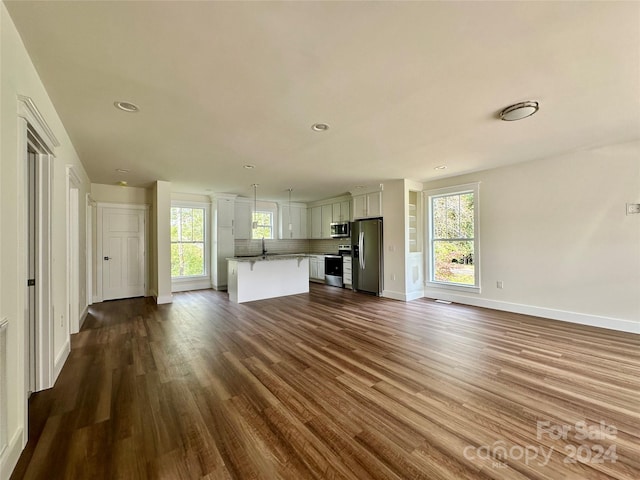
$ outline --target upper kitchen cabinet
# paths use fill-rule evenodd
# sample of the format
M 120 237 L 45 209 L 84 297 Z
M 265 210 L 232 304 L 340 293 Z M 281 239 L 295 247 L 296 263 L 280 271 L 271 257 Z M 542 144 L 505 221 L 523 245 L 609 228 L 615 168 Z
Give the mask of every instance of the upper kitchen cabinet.
M 279 205 L 281 222 L 279 231 L 281 239 L 304 239 L 308 238 L 307 233 L 307 208 L 305 204 L 293 203 L 280 203 Z
M 229 228 L 233 228 L 234 216 L 234 209 L 235 199 L 231 196 L 227 197 L 218 196 L 216 199 L 216 209 L 217 227 Z
M 308 238 L 315 239 L 327 239 L 331 238 L 331 233 L 330 224 L 336 222 L 350 222 L 350 198 L 342 196 L 308 204 Z
M 314 239 L 318 239 L 322 238 L 322 206 L 316 206 L 308 208 L 308 216 L 309 220 L 308 224 L 309 230 L 309 238 Z
M 250 200 L 236 199 L 234 211 L 234 221 L 235 239 L 251 239 L 252 227 L 252 204 Z
M 357 195 L 353 195 L 353 219 L 381 217 L 383 216 L 382 211 L 382 191 L 376 191 Z
M 333 222 L 348 222 L 351 220 L 350 209 L 350 202 L 347 200 L 338 202 L 332 204 L 332 214 Z

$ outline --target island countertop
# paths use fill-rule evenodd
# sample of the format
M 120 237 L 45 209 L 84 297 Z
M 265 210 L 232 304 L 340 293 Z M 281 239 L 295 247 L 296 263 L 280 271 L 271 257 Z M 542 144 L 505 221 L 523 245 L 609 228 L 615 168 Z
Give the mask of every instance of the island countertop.
M 246 262 L 267 261 L 282 260 L 286 260 L 296 258 L 305 258 L 310 256 L 310 254 L 302 253 L 295 254 L 272 254 L 249 256 L 245 256 L 229 257 L 225 259 L 229 261 Z

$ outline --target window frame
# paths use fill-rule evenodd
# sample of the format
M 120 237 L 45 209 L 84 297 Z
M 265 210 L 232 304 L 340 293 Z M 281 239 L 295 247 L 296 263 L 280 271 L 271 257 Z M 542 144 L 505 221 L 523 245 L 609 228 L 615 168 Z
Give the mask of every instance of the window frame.
M 257 209 L 252 212 L 252 224 L 251 235 L 252 239 L 262 239 L 263 237 L 254 236 L 254 230 L 258 228 L 263 228 L 268 227 L 270 230 L 272 236 L 263 238 L 266 240 L 276 239 L 274 226 L 275 222 L 275 215 L 274 211 L 270 210 L 262 209 Z M 257 224 L 257 220 L 255 220 L 257 214 L 267 214 L 270 219 L 270 224 Z M 253 226 L 253 222 L 256 222 L 255 229 Z
M 210 229 L 209 225 L 210 219 L 210 203 L 198 202 L 178 201 L 174 200 L 171 202 L 170 213 L 171 217 L 171 210 L 175 208 L 186 208 L 203 210 L 204 214 L 203 229 L 203 242 L 175 242 L 170 240 L 170 245 L 177 243 L 203 243 L 203 250 L 204 273 L 200 275 L 191 275 L 175 276 L 171 275 L 171 282 L 176 284 L 204 280 L 209 280 L 210 276 L 210 252 L 210 235 L 209 233 Z
M 425 213 L 425 238 L 427 239 L 425 265 L 427 272 L 425 279 L 425 286 L 431 288 L 436 288 L 452 290 L 471 293 L 480 293 L 481 289 L 481 266 L 480 243 L 480 217 L 479 213 L 480 209 L 480 182 L 464 184 L 424 191 Z M 466 285 L 458 283 L 435 280 L 434 276 L 435 272 L 434 243 L 439 239 L 434 238 L 433 205 L 433 199 L 448 196 L 467 194 L 472 193 L 474 198 L 473 229 L 473 238 L 464 240 L 473 240 L 474 285 Z

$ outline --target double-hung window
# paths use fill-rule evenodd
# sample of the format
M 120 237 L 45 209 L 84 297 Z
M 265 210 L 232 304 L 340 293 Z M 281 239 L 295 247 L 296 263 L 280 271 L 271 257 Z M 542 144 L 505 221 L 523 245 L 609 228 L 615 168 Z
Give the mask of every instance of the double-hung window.
M 171 210 L 171 275 L 173 279 L 203 277 L 208 275 L 207 262 L 207 215 L 208 207 L 183 204 L 173 202 Z
M 479 274 L 478 211 L 478 183 L 465 185 L 426 192 L 428 219 L 429 253 L 428 257 L 429 281 L 432 286 L 444 286 L 474 288 L 479 289 L 480 285 Z
M 273 239 L 274 223 L 274 215 L 272 211 L 262 211 L 258 210 L 258 211 L 253 212 L 253 219 L 252 238 L 257 239 Z

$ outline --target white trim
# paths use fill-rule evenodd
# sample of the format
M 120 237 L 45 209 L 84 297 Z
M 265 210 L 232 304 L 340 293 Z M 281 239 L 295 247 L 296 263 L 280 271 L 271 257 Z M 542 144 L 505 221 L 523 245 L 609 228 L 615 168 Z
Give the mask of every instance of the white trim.
M 84 309 L 80 316 L 80 329 L 82 329 L 82 327 L 88 315 L 89 311 L 89 305 L 87 305 Z
M 164 295 L 162 296 L 155 296 L 156 305 L 157 304 L 168 304 L 173 302 L 173 295 Z
M 424 297 L 423 291 L 413 292 L 407 292 L 407 293 L 385 290 L 384 290 L 381 297 L 383 297 L 406 302 L 412 301 Z
M 480 216 L 480 182 L 472 182 L 470 183 L 423 191 L 424 211 L 425 216 L 424 227 L 425 250 L 424 265 L 424 274 L 425 289 L 432 288 L 447 289 L 453 291 L 460 291 L 473 292 L 479 294 L 481 291 L 481 279 Z M 474 245 L 473 260 L 475 276 L 475 281 L 474 285 L 448 284 L 450 283 L 431 281 L 433 267 L 432 262 L 432 244 L 431 219 L 432 215 L 430 198 L 466 193 L 464 192 L 472 192 L 474 196 L 474 230 L 473 241 Z
M 54 372 L 54 385 L 70 353 L 70 340 L 68 337 L 61 350 L 57 356 L 55 361 Z
M 209 276 L 201 276 L 199 277 L 192 277 L 176 278 L 172 279 L 172 292 L 179 292 L 193 290 L 211 289 L 211 280 Z
M 407 295 L 403 292 L 393 291 L 387 290 L 383 290 L 381 297 L 402 301 L 407 301 Z
M 47 144 L 48 148 L 55 147 L 59 147 L 60 144 L 53 132 L 31 98 L 26 96 L 17 95 L 18 104 L 18 108 L 17 112 L 19 117 L 24 118 L 27 122 Z
M 85 193 L 85 226 L 86 268 L 85 278 L 86 284 L 86 301 L 87 307 L 93 303 L 93 215 L 93 207 L 95 206 L 95 202 L 91 198 L 90 193 Z
M 172 291 L 185 291 L 185 289 L 181 289 L 183 283 L 191 282 L 195 283 L 199 281 L 206 282 L 206 285 L 210 285 L 211 281 L 211 268 L 210 261 L 212 241 L 211 236 L 211 227 L 212 223 L 211 212 L 211 203 L 206 202 L 171 200 L 171 208 L 185 208 L 200 209 L 204 210 L 204 221 L 203 230 L 204 238 L 203 245 L 204 255 L 203 259 L 204 263 L 204 275 L 180 277 L 171 277 Z M 206 286 L 204 287 L 188 288 L 186 290 L 210 288 Z
M 7 446 L 0 454 L 0 478 L 8 479 L 11 475 L 27 442 L 27 430 L 20 426 L 15 432 Z
M 529 305 L 506 302 L 495 300 L 460 295 L 439 290 L 437 291 L 425 289 L 425 298 L 435 298 L 463 304 L 481 307 L 556 320 L 589 326 L 603 328 L 631 333 L 640 334 L 640 323 L 629 320 L 608 317 Z
M 77 174 L 73 165 L 66 165 L 66 198 L 67 254 L 67 291 L 68 321 L 67 325 L 69 334 L 78 333 L 80 328 L 80 313 L 79 309 L 80 303 L 79 293 L 80 287 L 79 255 L 80 253 L 80 234 L 79 230 L 80 220 L 80 191 L 81 181 Z

